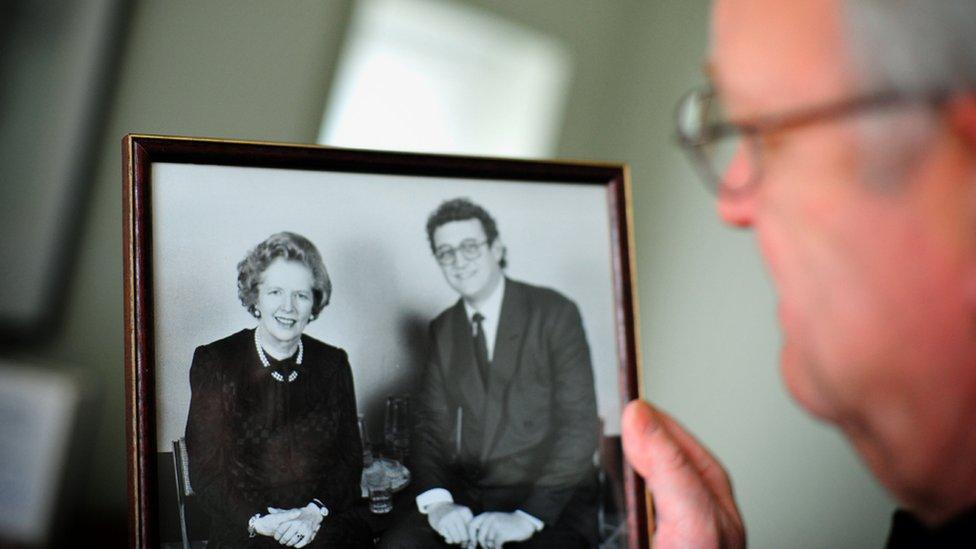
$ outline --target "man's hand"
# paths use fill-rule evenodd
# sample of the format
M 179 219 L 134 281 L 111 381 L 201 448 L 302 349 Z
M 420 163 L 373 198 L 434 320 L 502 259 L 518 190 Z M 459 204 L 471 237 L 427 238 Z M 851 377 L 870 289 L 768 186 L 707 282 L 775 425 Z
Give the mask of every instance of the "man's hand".
M 274 537 L 282 546 L 301 548 L 312 542 L 318 532 L 323 518 L 317 506 L 311 503 L 304 508 L 287 510 L 269 508 L 269 512 L 273 514 L 283 514 L 298 511 L 298 515 L 291 519 L 281 522 L 275 530 Z
M 256 533 L 263 536 L 273 536 L 276 530 L 281 523 L 296 518 L 300 515 L 300 511 L 296 509 L 285 511 L 269 509 L 269 513 L 258 518 L 254 521 L 253 525 Z
M 652 545 L 659 549 L 668 549 L 678 547 L 707 547 L 740 548 L 745 547 L 745 530 L 733 496 L 730 480 L 722 465 L 697 440 L 666 414 L 641 401 L 633 401 L 625 408 L 622 420 L 623 447 L 629 463 L 645 478 L 647 488 L 653 496 L 656 524 Z
M 468 525 L 474 516 L 468 507 L 450 502 L 441 502 L 432 505 L 427 511 L 429 525 L 449 544 L 469 544 L 470 539 L 468 532 Z
M 535 526 L 526 518 L 515 512 L 488 512 L 477 515 L 469 524 L 468 529 L 469 539 L 473 542 L 477 542 L 481 547 L 489 549 L 500 548 L 506 543 L 523 541 L 529 539 L 536 531 Z

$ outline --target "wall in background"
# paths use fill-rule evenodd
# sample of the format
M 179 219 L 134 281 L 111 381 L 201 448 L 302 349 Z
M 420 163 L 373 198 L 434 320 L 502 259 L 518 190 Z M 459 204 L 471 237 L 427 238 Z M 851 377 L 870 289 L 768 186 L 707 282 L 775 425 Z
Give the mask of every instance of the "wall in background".
M 779 338 L 774 316 L 774 296 L 750 235 L 722 227 L 713 213 L 714 204 L 672 142 L 672 108 L 679 95 L 702 80 L 699 69 L 707 43 L 707 6 L 705 2 L 544 0 L 466 0 L 470 4 L 549 33 L 571 45 L 575 62 L 558 152 L 560 156 L 628 161 L 633 169 L 642 335 L 648 395 L 698 434 L 723 459 L 732 474 L 754 547 L 855 547 L 881 544 L 892 505 L 838 434 L 801 413 L 783 389 L 777 370 Z M 133 16 L 117 92 L 101 153 L 79 259 L 73 273 L 64 329 L 41 354 L 50 359 L 74 363 L 85 376 L 100 382 L 103 396 L 93 469 L 88 477 L 84 505 L 106 515 L 125 515 L 125 461 L 122 368 L 121 137 L 129 131 L 314 142 L 351 1 L 278 1 L 139 2 Z

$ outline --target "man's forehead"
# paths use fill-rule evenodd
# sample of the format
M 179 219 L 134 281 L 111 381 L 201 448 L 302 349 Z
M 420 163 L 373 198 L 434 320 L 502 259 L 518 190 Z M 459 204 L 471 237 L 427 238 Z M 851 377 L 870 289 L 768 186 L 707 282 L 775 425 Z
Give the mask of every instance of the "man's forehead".
M 819 102 L 835 100 L 849 95 L 853 86 L 848 65 L 849 57 L 845 39 L 842 0 L 716 0 L 713 13 L 711 49 L 706 69 L 715 84 L 739 112 L 732 113 L 742 117 L 808 106 Z
M 466 239 L 484 240 L 486 236 L 480 220 L 474 218 L 448 222 L 438 227 L 434 230 L 433 238 L 435 245 L 439 246 L 443 244 L 451 245 L 455 245 Z

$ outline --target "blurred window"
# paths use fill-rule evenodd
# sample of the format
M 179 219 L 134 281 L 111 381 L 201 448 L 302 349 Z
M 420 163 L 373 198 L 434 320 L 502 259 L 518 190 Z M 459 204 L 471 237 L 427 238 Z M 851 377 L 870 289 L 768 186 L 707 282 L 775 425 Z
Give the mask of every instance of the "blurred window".
M 357 3 L 318 139 L 323 144 L 350 147 L 505 156 L 551 156 L 555 153 L 570 73 L 571 57 L 563 45 L 547 36 L 467 6 L 431 0 L 365 0 Z
M 81 393 L 78 383 L 67 375 L 0 358 L 0 546 L 45 547 L 57 518 L 59 498 L 63 495 L 61 482 L 65 479 L 74 421 L 78 416 Z

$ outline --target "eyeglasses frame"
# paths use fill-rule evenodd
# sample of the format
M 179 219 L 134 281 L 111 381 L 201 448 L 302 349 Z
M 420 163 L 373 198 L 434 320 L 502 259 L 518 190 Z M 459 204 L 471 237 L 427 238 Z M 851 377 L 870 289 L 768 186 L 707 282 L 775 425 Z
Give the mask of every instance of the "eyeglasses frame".
M 761 148 L 758 137 L 769 133 L 791 130 L 816 123 L 844 118 L 864 111 L 910 104 L 925 104 L 936 107 L 944 103 L 951 95 L 947 90 L 940 90 L 922 93 L 909 93 L 894 91 L 882 91 L 784 113 L 761 116 L 751 121 L 724 121 L 702 125 L 703 130 L 698 139 L 683 133 L 680 121 L 683 108 L 693 95 L 706 96 L 711 103 L 718 95 L 712 86 L 706 85 L 691 89 L 681 97 L 675 110 L 676 128 L 676 141 L 688 155 L 699 174 L 705 181 L 706 186 L 713 194 L 730 192 L 737 193 L 751 189 L 761 178 Z M 722 184 L 722 174 L 716 172 L 716 168 L 703 150 L 704 147 L 734 134 L 742 135 L 744 143 L 748 144 L 755 168 L 747 182 L 731 190 Z
M 464 253 L 461 247 L 465 245 L 465 241 L 462 241 L 458 247 L 447 246 L 448 249 L 440 252 L 434 250 L 433 255 L 440 266 L 449 266 L 457 264 L 457 256 L 459 252 L 464 256 L 466 260 L 471 261 L 478 259 L 483 256 L 482 246 L 490 245 L 489 239 L 486 239 L 475 243 L 477 247 L 478 252 L 476 255 L 470 256 Z M 451 261 L 447 262 L 443 262 L 439 256 L 443 253 L 450 253 Z

